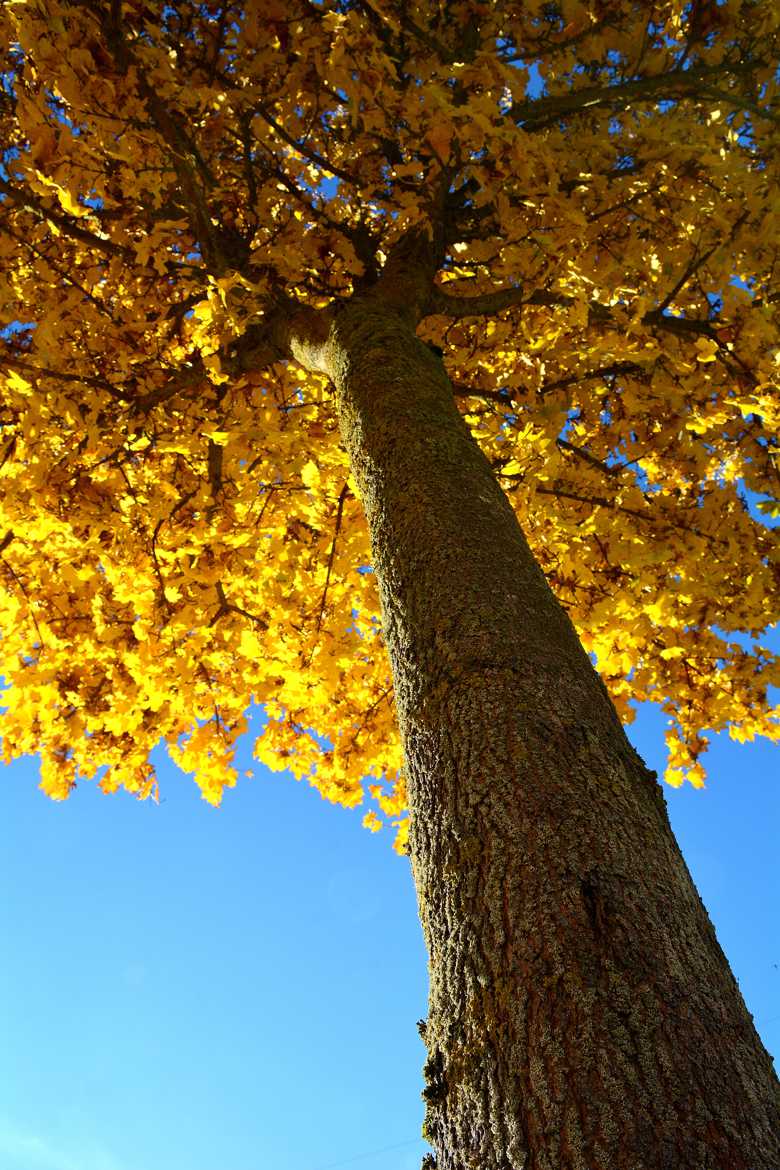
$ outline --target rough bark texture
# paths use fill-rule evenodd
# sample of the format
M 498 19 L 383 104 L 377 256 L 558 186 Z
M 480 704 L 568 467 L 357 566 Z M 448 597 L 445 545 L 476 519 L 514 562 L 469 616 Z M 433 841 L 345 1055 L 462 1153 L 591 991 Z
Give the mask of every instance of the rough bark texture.
M 412 819 L 411 854 L 430 966 L 426 1133 L 444 1170 L 779 1170 L 777 1081 L 669 827 L 660 787 L 628 743 L 607 694 L 529 550 L 512 511 L 457 411 L 442 363 L 415 335 L 412 322 L 370 297 L 336 314 L 329 342 L 316 361 L 335 381 L 343 434 L 369 521 L 404 744 Z

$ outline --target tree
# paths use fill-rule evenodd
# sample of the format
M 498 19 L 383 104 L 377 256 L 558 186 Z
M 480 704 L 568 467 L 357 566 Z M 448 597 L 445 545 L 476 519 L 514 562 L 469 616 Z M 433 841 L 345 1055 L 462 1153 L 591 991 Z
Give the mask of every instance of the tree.
M 308 778 L 326 798 L 355 806 L 368 793 L 411 855 L 431 965 L 425 1129 L 442 1169 L 777 1170 L 777 1083 L 668 827 L 662 793 L 622 733 L 630 699 L 658 701 L 670 716 L 668 781 L 702 783 L 706 728 L 778 737 L 766 689 L 780 680 L 776 658 L 755 640 L 777 615 L 778 555 L 766 517 L 777 515 L 775 357 L 779 13 L 755 1 L 394 4 L 393 0 L 250 0 L 246 5 L 35 0 L 4 6 L 3 163 L 0 178 L 2 429 L 4 754 L 40 753 L 43 790 L 63 799 L 81 776 L 148 797 L 157 790 L 148 752 L 160 740 L 215 804 L 236 778 L 230 760 L 250 698 L 266 707 L 258 757 Z

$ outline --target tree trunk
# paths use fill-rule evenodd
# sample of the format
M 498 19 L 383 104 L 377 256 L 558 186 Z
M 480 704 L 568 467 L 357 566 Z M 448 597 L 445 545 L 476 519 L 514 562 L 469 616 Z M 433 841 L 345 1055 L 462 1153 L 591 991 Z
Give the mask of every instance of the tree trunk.
M 507 500 L 453 404 L 452 389 L 440 360 L 414 334 L 413 326 L 373 298 L 349 305 L 336 315 L 324 365 L 335 383 L 342 431 L 368 519 L 404 747 L 411 817 L 411 856 L 430 965 L 425 1133 L 443 1170 L 779 1170 L 777 1081 L 670 829 L 660 788 L 628 742 L 604 688 L 530 552 Z

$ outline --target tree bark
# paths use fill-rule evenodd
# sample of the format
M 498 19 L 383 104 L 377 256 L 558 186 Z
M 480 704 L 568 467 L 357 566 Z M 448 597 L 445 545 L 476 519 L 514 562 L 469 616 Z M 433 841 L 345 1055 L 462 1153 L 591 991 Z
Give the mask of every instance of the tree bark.
M 777 1081 L 671 832 L 660 787 L 633 750 L 570 621 L 554 597 L 489 466 L 458 413 L 442 361 L 415 336 L 413 324 L 373 295 L 336 313 L 325 353 L 317 362 L 335 382 L 341 429 L 368 518 L 404 748 L 411 819 L 411 857 L 430 965 L 425 1133 L 443 1170 L 779 1170 Z

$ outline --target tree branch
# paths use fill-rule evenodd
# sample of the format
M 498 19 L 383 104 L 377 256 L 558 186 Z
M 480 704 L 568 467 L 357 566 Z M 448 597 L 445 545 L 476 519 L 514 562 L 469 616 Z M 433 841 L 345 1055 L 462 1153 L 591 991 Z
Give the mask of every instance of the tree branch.
M 13 186 L 0 176 L 0 193 L 16 204 L 43 220 L 47 220 L 66 235 L 110 256 L 122 256 L 130 259 L 134 255 L 132 249 L 122 246 L 79 226 L 78 222 L 64 213 L 47 208 L 39 198 L 26 188 L 22 190 Z
M 622 465 L 608 465 L 593 455 L 585 449 L 575 445 L 560 437 L 556 439 L 556 445 L 563 450 L 573 454 L 589 465 L 603 473 L 612 476 L 618 474 L 622 469 Z
M 513 104 L 508 114 L 527 132 L 533 132 L 557 120 L 603 107 L 627 109 L 637 104 L 684 98 L 711 97 L 741 108 L 751 107 L 751 112 L 775 122 L 776 116 L 770 111 L 757 107 L 739 94 L 726 91 L 708 92 L 707 82 L 739 77 L 748 74 L 748 66 L 722 65 L 702 66 L 696 69 L 677 69 L 661 74 L 603 86 L 589 86 L 569 94 L 551 95 Z M 755 69 L 758 63 L 752 60 L 749 68 Z
M 341 527 L 344 503 L 348 492 L 348 486 L 345 481 L 339 494 L 335 528 L 328 559 L 326 578 L 316 625 L 316 632 L 319 633 L 323 618 L 334 559 L 337 540 Z
M 219 277 L 231 268 L 241 267 L 243 256 L 238 255 L 236 236 L 222 228 L 211 213 L 201 180 L 211 185 L 212 178 L 197 149 L 188 137 L 177 118 L 170 113 L 165 103 L 146 79 L 144 72 L 126 39 L 121 24 L 121 5 L 112 3 L 108 14 L 90 1 L 89 6 L 100 25 L 117 68 L 123 75 L 133 68 L 139 94 L 145 102 L 152 123 L 162 139 L 178 179 L 193 234 L 198 242 L 205 262 L 210 271 Z
M 256 108 L 260 115 L 267 124 L 284 142 L 314 165 L 335 178 L 339 178 L 353 186 L 359 186 L 358 182 L 352 174 L 344 169 L 330 162 L 326 158 L 299 141 L 285 130 L 283 126 L 276 120 L 263 104 L 259 104 Z
M 538 290 L 526 295 L 521 287 L 512 287 L 470 297 L 456 297 L 443 293 L 440 287 L 436 285 L 430 293 L 424 316 L 441 315 L 456 319 L 472 316 L 483 316 L 498 313 L 510 308 L 538 305 L 563 308 L 573 306 L 577 301 L 573 297 L 544 290 Z M 652 326 L 680 335 L 703 335 L 717 339 L 716 330 L 719 324 L 716 319 L 706 320 L 669 315 L 659 307 L 645 313 L 640 320 L 641 324 Z M 587 306 L 590 322 L 615 323 L 616 319 L 610 307 L 596 302 L 589 302 Z
M 454 318 L 473 316 L 491 315 L 515 306 L 534 305 L 565 306 L 575 303 L 573 298 L 541 290 L 537 290 L 527 296 L 523 287 L 516 286 L 470 297 L 453 296 L 443 292 L 440 286 L 434 286 L 430 293 L 424 315 L 442 315 Z
M 268 630 L 268 625 L 265 620 L 235 604 L 229 601 L 221 581 L 217 581 L 215 588 L 219 602 L 219 607 L 208 623 L 208 628 L 212 628 L 221 617 L 228 613 L 235 613 L 246 618 L 263 630 Z
M 495 402 L 506 407 L 511 406 L 513 395 L 518 396 L 519 392 L 508 389 L 490 390 L 477 389 L 460 383 L 452 383 L 453 393 L 455 397 L 470 397 L 483 399 Z
M 647 371 L 646 367 L 637 363 L 629 361 L 618 361 L 586 372 L 566 376 L 543 384 L 539 389 L 538 393 L 543 396 L 579 383 L 596 378 L 616 376 L 622 374 L 630 374 L 635 376 L 646 375 Z
M 39 366 L 18 358 L 12 353 L 0 351 L 0 369 L 4 366 L 40 377 L 47 377 L 61 383 L 72 383 L 90 386 L 103 391 L 116 401 L 125 403 L 135 411 L 147 413 L 156 406 L 166 402 L 180 392 L 206 380 L 207 375 L 199 355 L 194 355 L 192 360 L 155 389 L 140 397 L 136 396 L 125 384 L 114 385 L 105 379 L 87 375 L 74 374 Z

